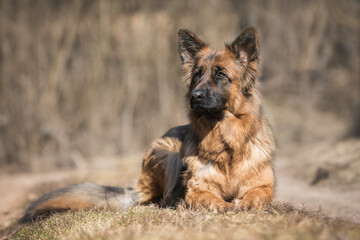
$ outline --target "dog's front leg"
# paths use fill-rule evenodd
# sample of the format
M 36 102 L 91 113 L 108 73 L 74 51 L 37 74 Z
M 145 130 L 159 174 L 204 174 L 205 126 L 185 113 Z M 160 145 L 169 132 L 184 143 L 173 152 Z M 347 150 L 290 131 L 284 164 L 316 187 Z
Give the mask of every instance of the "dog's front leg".
M 186 204 L 190 206 L 191 207 L 200 208 L 204 208 L 217 212 L 224 212 L 235 209 L 233 208 L 236 206 L 232 203 L 224 201 L 223 199 L 218 197 L 214 194 L 208 191 L 193 191 L 189 190 L 185 197 Z

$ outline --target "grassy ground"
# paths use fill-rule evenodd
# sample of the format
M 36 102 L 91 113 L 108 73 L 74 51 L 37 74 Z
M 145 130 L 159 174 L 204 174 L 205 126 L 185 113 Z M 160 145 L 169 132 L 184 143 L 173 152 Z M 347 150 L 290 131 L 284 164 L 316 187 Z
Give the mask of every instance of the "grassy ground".
M 268 209 L 260 211 L 252 211 L 237 213 L 216 214 L 205 211 L 195 211 L 181 207 L 177 209 L 160 209 L 155 206 L 139 206 L 123 211 L 87 211 L 58 213 L 47 218 L 27 225 L 17 226 L 7 230 L 10 239 L 198 239 L 307 239 L 360 239 L 360 225 L 354 224 L 340 220 L 327 218 L 320 213 L 294 209 L 291 205 L 278 203 Z
M 307 182 L 302 182 L 298 179 L 284 178 L 284 170 L 277 169 L 278 183 L 277 200 L 283 202 L 289 202 L 291 198 L 297 199 L 294 203 L 315 203 L 314 208 L 299 209 L 295 209 L 292 204 L 275 203 L 272 207 L 262 211 L 254 211 L 235 213 L 217 214 L 206 211 L 195 211 L 181 206 L 177 209 L 160 209 L 155 206 L 139 206 L 123 211 L 88 211 L 56 213 L 47 218 L 25 225 L 19 225 L 14 222 L 20 218 L 29 202 L 40 196 L 45 192 L 62 187 L 71 183 L 86 182 L 117 186 L 131 186 L 138 174 L 139 169 L 138 162 L 139 156 L 126 158 L 114 165 L 109 163 L 109 167 L 100 170 L 98 166 L 83 172 L 70 174 L 53 173 L 49 175 L 29 176 L 12 176 L 15 182 L 4 181 L 2 185 L 4 197 L 10 193 L 15 193 L 7 202 L 0 202 L 1 208 L 10 214 L 7 219 L 8 224 L 0 225 L 0 240 L 9 238 L 14 239 L 194 239 L 198 240 L 205 239 L 310 239 L 360 239 L 360 225 L 338 219 L 330 218 L 321 212 L 308 210 L 321 206 L 329 214 L 326 203 L 330 201 L 330 209 L 345 211 L 340 203 L 342 198 L 347 198 L 346 192 L 341 192 L 341 198 L 338 198 L 340 193 L 335 191 L 330 195 L 323 191 L 325 187 L 321 184 L 309 187 Z M 351 217 L 357 208 L 351 205 L 345 215 L 350 219 L 356 219 Z M 4 220 L 6 216 L 0 213 L 0 223 Z M 349 199 L 355 203 L 359 197 Z M 12 205 L 6 204 L 11 201 L 18 204 Z M 100 161 L 102 165 L 106 165 L 104 161 Z M 335 216 L 341 216 L 338 212 Z M 346 206 L 350 203 L 345 201 Z M 24 181 L 28 183 L 24 186 Z

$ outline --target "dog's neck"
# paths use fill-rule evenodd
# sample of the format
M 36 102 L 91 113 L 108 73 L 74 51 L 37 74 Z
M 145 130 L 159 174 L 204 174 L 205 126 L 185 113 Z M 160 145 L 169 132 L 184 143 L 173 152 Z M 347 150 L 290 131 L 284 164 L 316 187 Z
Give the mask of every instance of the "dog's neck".
M 257 112 L 244 112 L 240 114 L 235 114 L 228 111 L 224 111 L 224 115 L 220 120 L 210 119 L 203 116 L 191 118 L 191 125 L 193 134 L 198 138 L 198 153 L 205 161 L 209 160 L 216 161 L 226 161 L 231 156 L 235 154 L 238 155 L 242 155 L 246 149 L 247 143 L 252 140 L 259 130 L 259 126 L 263 118 L 261 109 L 259 108 Z

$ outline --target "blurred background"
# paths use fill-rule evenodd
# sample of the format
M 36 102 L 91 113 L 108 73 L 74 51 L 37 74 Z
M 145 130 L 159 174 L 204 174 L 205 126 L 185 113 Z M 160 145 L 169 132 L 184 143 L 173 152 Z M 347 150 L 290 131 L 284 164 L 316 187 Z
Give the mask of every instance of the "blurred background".
M 180 27 L 188 28 L 203 38 L 214 48 L 223 48 L 225 41 L 229 42 L 247 27 L 254 26 L 258 29 L 262 53 L 262 73 L 260 80 L 265 112 L 273 127 L 279 148 L 275 165 L 277 179 L 276 200 L 323 209 L 332 214 L 360 223 L 360 0 L 271 0 L 202 0 L 196 1 L 134 0 L 130 1 L 90 0 L 0 0 L 0 197 L 0 229 L 7 226 L 20 217 L 26 204 L 46 191 L 73 183 L 88 181 L 100 184 L 123 186 L 135 183 L 141 163 L 141 156 L 154 138 L 161 136 L 169 127 L 187 123 L 184 97 L 186 90 L 182 78 L 180 59 L 177 52 L 177 32 Z
M 273 126 L 279 147 L 278 158 L 297 169 L 301 163 L 303 174 L 311 182 L 324 178 L 334 171 L 352 170 L 351 178 L 347 172 L 337 175 L 336 181 L 359 182 L 360 168 L 360 102 L 360 6 L 359 0 L 328 1 L 298 0 L 291 1 L 279 0 L 166 1 L 156 0 L 108 1 L 82 0 L 34 0 L 30 1 L 0 0 L 0 168 L 2 173 L 26 172 L 43 172 L 58 169 L 82 168 L 98 156 L 121 156 L 134 153 L 142 153 L 155 137 L 159 136 L 172 126 L 187 123 L 186 111 L 184 102 L 185 86 L 182 81 L 180 61 L 177 51 L 177 30 L 183 26 L 198 34 L 215 48 L 223 48 L 224 41 L 231 41 L 236 35 L 249 26 L 254 26 L 258 29 L 262 51 L 262 75 L 260 79 L 266 114 Z

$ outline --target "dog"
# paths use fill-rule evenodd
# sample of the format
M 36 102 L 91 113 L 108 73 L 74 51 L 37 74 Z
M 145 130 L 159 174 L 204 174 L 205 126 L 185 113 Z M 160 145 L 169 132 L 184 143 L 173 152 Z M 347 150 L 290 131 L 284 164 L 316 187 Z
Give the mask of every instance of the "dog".
M 186 101 L 188 112 L 189 124 L 172 128 L 161 137 L 153 141 L 143 158 L 141 171 L 137 185 L 134 189 L 95 185 L 88 183 L 74 185 L 45 194 L 29 206 L 20 222 L 27 221 L 45 213 L 61 210 L 77 210 L 94 208 L 123 209 L 139 204 L 158 204 L 163 207 L 175 206 L 182 201 L 190 208 L 204 208 L 214 212 L 237 211 L 261 208 L 271 203 L 274 195 L 275 176 L 272 166 L 276 146 L 271 127 L 263 113 L 260 96 L 257 88 L 260 64 L 260 52 L 257 32 L 254 27 L 250 27 L 237 36 L 231 43 L 226 43 L 224 50 L 214 50 L 198 36 L 186 29 L 179 29 L 178 34 L 178 47 L 187 88 Z

